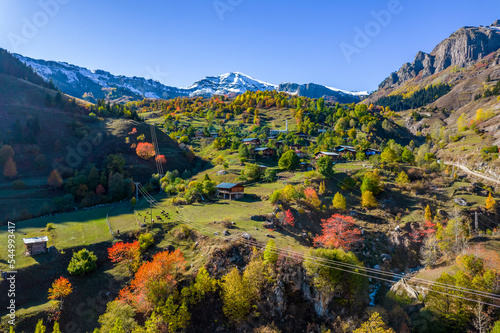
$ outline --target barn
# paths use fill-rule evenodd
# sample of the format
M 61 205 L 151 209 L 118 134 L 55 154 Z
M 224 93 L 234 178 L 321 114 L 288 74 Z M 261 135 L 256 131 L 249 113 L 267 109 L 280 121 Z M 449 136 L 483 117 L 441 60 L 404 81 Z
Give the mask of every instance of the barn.
M 23 240 L 26 251 L 25 250 L 25 255 L 29 256 L 47 252 L 47 247 L 48 237 L 46 236 L 41 236 L 43 237 L 23 238 Z
M 234 199 L 239 199 L 244 197 L 244 187 L 242 184 L 230 183 L 226 183 L 225 182 L 218 184 L 216 187 L 217 191 L 216 194 L 218 198 L 227 199 L 231 200 Z

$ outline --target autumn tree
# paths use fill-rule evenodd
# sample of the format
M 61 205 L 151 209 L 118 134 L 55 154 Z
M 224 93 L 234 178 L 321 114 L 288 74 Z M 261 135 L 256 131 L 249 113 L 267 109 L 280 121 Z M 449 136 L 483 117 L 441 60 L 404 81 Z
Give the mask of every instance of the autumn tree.
M 10 157 L 6 162 L 4 166 L 4 168 L 3 175 L 8 178 L 14 178 L 17 174 L 17 169 L 16 164 L 12 158 Z
M 130 271 L 134 271 L 138 267 L 140 260 L 140 252 L 141 254 L 140 245 L 140 241 L 136 241 L 132 243 L 127 243 L 121 242 L 115 243 L 112 247 L 108 248 L 108 258 L 113 262 L 120 262 L 125 261 Z
M 376 200 L 376 199 L 371 191 L 366 191 L 362 193 L 362 206 L 366 208 L 376 208 L 378 204 Z
M 321 196 L 322 195 L 326 192 L 326 188 L 324 180 L 322 183 L 321 181 L 318 192 Z
M 376 171 L 365 173 L 361 187 L 361 192 L 369 191 L 373 193 L 371 194 L 378 195 L 381 191 L 380 180 L 380 176 L 378 170 L 374 170 Z
M 354 330 L 354 333 L 394 333 L 394 330 L 392 328 L 388 328 L 380 316 L 379 312 L 374 312 L 367 321 L 362 324 L 360 328 Z
M 279 255 L 276 246 L 275 241 L 271 239 L 266 245 L 264 252 L 264 260 L 274 265 L 275 264 L 277 263 Z
M 425 209 L 425 215 L 424 213 L 425 218 L 425 221 L 432 221 L 432 213 L 429 205 L 427 205 Z
M 221 286 L 222 288 L 223 310 L 224 314 L 232 321 L 239 323 L 245 320 L 250 313 L 252 308 L 251 298 L 251 294 L 249 293 L 241 275 L 235 266 L 228 274 L 223 277 Z
M 3 145 L 0 149 L 0 165 L 2 165 L 8 161 L 6 160 L 8 160 L 14 157 L 15 153 L 13 148 L 9 145 Z
M 494 198 L 493 197 L 491 192 L 489 192 L 489 194 L 486 200 L 485 209 L 490 211 L 494 211 L 496 207 L 496 202 Z
M 337 248 L 341 247 L 345 250 L 349 250 L 362 240 L 361 234 L 361 230 L 357 227 L 353 218 L 349 216 L 345 216 L 338 214 L 334 214 L 328 219 L 323 219 L 321 224 L 322 228 L 322 233 L 314 238 L 314 245 L 329 248 Z
M 409 183 L 410 185 L 410 181 L 409 177 L 405 171 L 401 171 L 397 177 L 396 179 L 396 183 L 401 187 L 406 187 Z
M 294 226 L 295 220 L 293 214 L 290 209 L 289 209 L 285 211 L 285 215 L 284 224 L 287 225 Z
M 60 278 L 56 279 L 53 283 L 51 288 L 49 288 L 49 295 L 48 299 L 58 300 L 62 302 L 65 297 L 69 295 L 72 291 L 72 286 L 68 279 L 65 278 L 61 276 Z
M 339 192 L 337 192 L 334 197 L 332 201 L 332 207 L 339 210 L 343 211 L 346 210 L 347 206 L 346 205 L 346 200 L 344 196 Z
M 43 321 L 41 318 L 37 323 L 36 328 L 35 326 L 35 331 L 33 332 L 38 333 L 44 333 L 46 332 L 46 328 L 44 324 L 43 325 Z
M 60 326 L 58 322 L 56 321 L 53 326 L 53 328 L 52 333 L 61 333 Z
M 155 161 L 162 164 L 166 164 L 167 161 L 164 155 L 157 155 L 155 159 Z
M 320 208 L 321 202 L 319 199 L 317 192 L 312 188 L 307 188 L 304 190 L 305 200 L 307 204 L 308 204 L 312 207 L 316 209 Z
M 171 252 L 165 251 L 157 253 L 150 262 L 143 263 L 136 273 L 130 285 L 119 292 L 119 299 L 124 302 L 133 306 L 137 311 L 145 313 L 153 309 L 154 305 L 163 302 L 168 295 L 174 290 L 177 283 L 176 279 L 176 275 L 183 271 L 186 262 L 180 250 Z
M 54 169 L 55 170 L 52 170 L 47 180 L 48 185 L 54 188 L 55 189 L 63 185 L 63 180 L 58 170 Z
M 154 156 L 155 156 L 155 151 L 154 147 L 151 143 L 145 142 L 139 142 L 136 148 L 136 152 L 139 157 L 145 160 L 147 160 Z

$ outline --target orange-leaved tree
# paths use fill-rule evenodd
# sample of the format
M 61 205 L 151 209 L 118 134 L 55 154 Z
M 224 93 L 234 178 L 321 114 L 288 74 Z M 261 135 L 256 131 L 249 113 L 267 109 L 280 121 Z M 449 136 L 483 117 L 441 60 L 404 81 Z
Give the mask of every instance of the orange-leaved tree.
M 120 262 L 125 261 L 131 271 L 137 268 L 140 260 L 140 246 L 139 241 L 136 241 L 132 243 L 127 243 L 121 242 L 115 243 L 112 247 L 108 248 L 108 255 L 109 259 L 113 262 Z
M 137 144 L 136 151 L 137 155 L 141 158 L 147 160 L 154 156 L 155 156 L 155 151 L 154 147 L 151 143 L 145 142 L 141 142 Z
M 172 252 L 164 251 L 156 254 L 151 262 L 144 263 L 137 271 L 130 285 L 121 290 L 119 294 L 118 299 L 131 305 L 139 312 L 147 313 L 153 309 L 155 304 L 159 304 L 162 299 L 165 300 L 174 289 L 177 283 L 176 279 L 176 275 L 182 271 L 186 262 L 180 249 Z
M 321 224 L 322 228 L 322 234 L 314 238 L 314 242 L 315 246 L 320 246 L 330 248 L 337 248 L 341 247 L 348 252 L 354 245 L 362 240 L 361 234 L 361 230 L 357 227 L 353 218 L 349 216 L 345 216 L 338 214 L 334 214 L 328 219 L 323 219 Z
M 158 162 L 162 164 L 166 164 L 167 161 L 164 155 L 157 155 L 155 159 L 157 163 Z
M 304 190 L 305 200 L 311 207 L 318 209 L 321 204 L 321 201 L 319 200 L 318 195 L 315 189 L 311 188 L 307 188 Z
M 53 283 L 51 288 L 49 288 L 49 295 L 48 299 L 60 300 L 62 302 L 63 298 L 69 295 L 72 291 L 72 286 L 68 279 L 65 278 L 61 276 L 60 278 L 56 279 Z
M 54 188 L 57 188 L 63 185 L 63 181 L 62 177 L 58 171 L 59 170 L 53 169 L 55 170 L 52 170 L 47 180 L 48 185 Z
M 3 175 L 8 178 L 14 178 L 17 174 L 17 168 L 15 163 L 13 159 L 10 156 L 6 162 L 4 166 L 4 168 Z

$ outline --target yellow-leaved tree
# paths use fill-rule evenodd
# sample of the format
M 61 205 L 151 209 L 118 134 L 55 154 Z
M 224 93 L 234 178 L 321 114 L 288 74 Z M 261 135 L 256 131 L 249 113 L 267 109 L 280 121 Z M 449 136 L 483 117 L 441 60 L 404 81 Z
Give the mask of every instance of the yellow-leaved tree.
M 488 210 L 492 211 L 495 210 L 496 206 L 496 202 L 494 198 L 493 197 L 491 192 L 489 192 L 489 194 L 486 200 L 485 208 Z
M 363 323 L 360 328 L 354 330 L 354 333 L 395 333 L 393 329 L 392 328 L 388 328 L 380 316 L 379 312 L 374 312 L 369 319 L 369 320 Z
M 372 192 L 370 191 L 366 191 L 362 193 L 362 206 L 366 208 L 374 208 L 378 205 L 376 200 Z
M 339 210 L 346 210 L 346 200 L 344 196 L 339 192 L 337 192 L 334 197 L 332 201 L 332 207 Z

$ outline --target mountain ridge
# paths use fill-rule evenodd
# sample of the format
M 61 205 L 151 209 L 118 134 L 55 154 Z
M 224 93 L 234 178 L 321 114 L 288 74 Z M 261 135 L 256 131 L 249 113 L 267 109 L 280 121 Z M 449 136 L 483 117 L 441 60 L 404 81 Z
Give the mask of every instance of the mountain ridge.
M 186 87 L 178 87 L 168 86 L 157 81 L 135 76 L 114 75 L 104 70 L 92 70 L 65 62 L 51 61 L 30 58 L 19 54 L 13 54 L 17 59 L 30 66 L 42 77 L 47 81 L 52 80 L 64 93 L 93 102 L 100 98 L 116 102 L 124 102 L 149 98 L 159 98 L 168 99 L 178 97 L 186 97 L 240 94 L 246 91 L 267 90 L 277 90 L 301 96 L 315 98 L 324 97 L 342 103 L 358 102 L 369 93 L 366 92 L 352 92 L 311 83 L 307 84 L 291 83 L 295 89 L 290 88 L 289 83 L 275 84 L 253 78 L 240 72 L 231 72 L 214 76 L 207 76 Z

